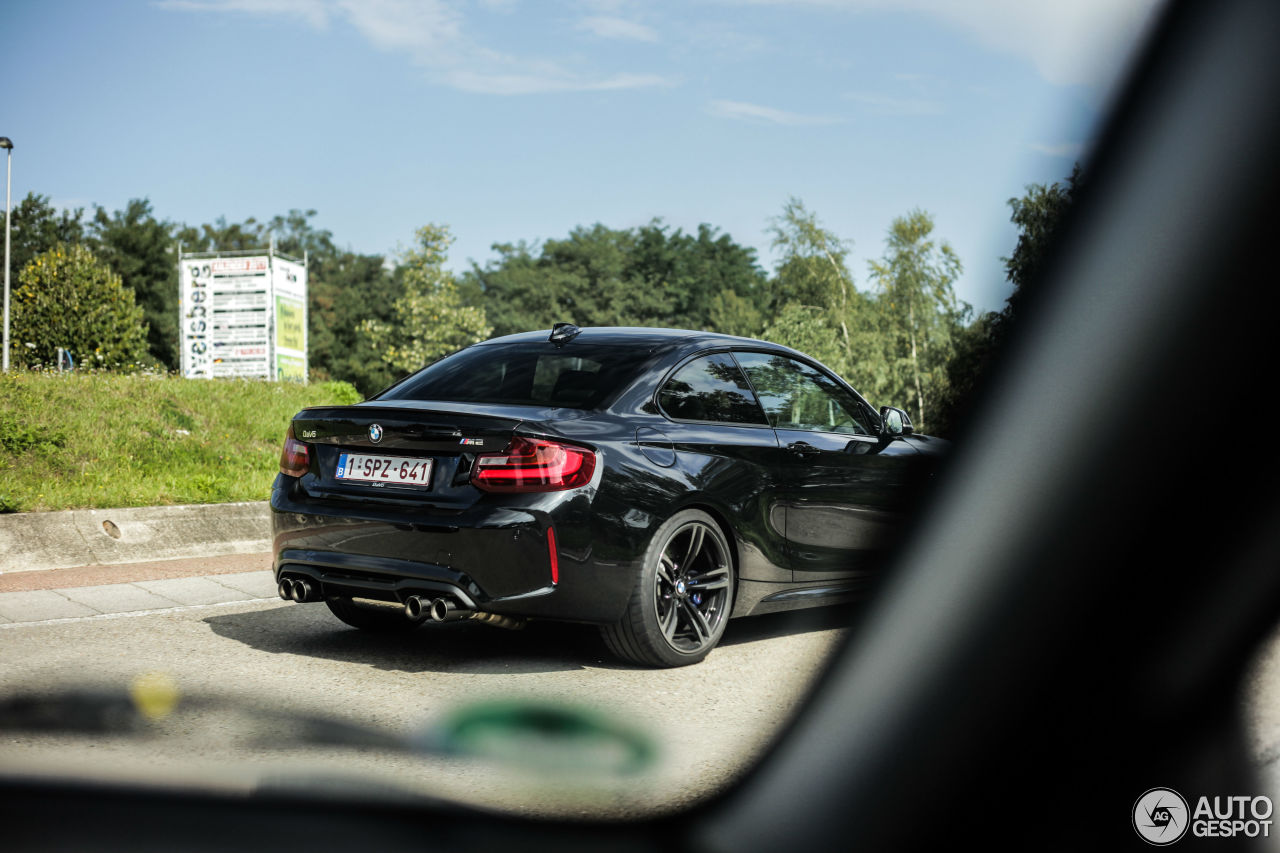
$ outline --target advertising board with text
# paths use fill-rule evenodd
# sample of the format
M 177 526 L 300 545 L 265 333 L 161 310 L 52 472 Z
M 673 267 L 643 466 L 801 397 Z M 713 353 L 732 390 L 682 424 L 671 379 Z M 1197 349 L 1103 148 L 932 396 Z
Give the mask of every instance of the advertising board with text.
M 181 369 L 186 378 L 225 378 L 234 377 L 307 381 L 306 291 L 307 287 L 306 266 L 271 254 L 245 257 L 180 255 Z

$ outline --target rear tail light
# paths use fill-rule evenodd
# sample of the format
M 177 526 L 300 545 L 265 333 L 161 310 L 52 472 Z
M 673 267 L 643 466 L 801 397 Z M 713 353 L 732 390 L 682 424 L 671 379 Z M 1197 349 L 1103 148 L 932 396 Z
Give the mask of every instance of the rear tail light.
M 280 460 L 280 472 L 288 476 L 299 477 L 306 473 L 309 467 L 309 446 L 295 439 L 292 423 L 287 433 Z
M 471 480 L 474 485 L 483 491 L 510 493 L 555 491 L 580 487 L 590 482 L 595 468 L 595 453 L 585 448 L 547 440 L 527 438 L 516 436 L 501 453 L 483 454 L 477 457 Z

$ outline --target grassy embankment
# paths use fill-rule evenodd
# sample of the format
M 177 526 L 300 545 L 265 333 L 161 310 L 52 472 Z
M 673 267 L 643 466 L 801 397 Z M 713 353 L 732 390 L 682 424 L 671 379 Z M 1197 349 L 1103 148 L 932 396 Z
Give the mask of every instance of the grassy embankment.
M 186 380 L 170 376 L 88 373 L 60 374 L 17 372 L 0 376 L 0 512 L 119 507 L 267 499 L 275 475 L 287 422 L 298 409 L 311 405 L 357 402 L 361 396 L 347 383 L 321 383 L 305 386 L 248 380 Z

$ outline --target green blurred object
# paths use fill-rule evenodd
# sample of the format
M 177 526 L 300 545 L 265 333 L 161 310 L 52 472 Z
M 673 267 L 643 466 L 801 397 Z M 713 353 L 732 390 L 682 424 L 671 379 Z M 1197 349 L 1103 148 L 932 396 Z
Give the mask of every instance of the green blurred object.
M 621 724 L 590 709 L 572 706 L 510 701 L 493 701 L 472 705 L 456 711 L 422 737 L 421 746 L 429 751 L 469 757 L 484 757 L 544 771 L 594 771 L 621 775 L 635 773 L 650 767 L 657 757 L 657 749 L 652 739 L 638 730 Z

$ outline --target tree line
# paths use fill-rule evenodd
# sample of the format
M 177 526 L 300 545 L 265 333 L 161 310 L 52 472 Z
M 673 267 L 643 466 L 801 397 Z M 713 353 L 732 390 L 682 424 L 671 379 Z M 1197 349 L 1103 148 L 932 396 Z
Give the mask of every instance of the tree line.
M 1029 186 L 1024 197 L 1008 200 L 1020 239 L 1004 265 L 1013 293 L 1002 310 L 977 316 L 953 291 L 963 265 L 925 210 L 912 210 L 891 222 L 880 257 L 870 263 L 865 288 L 858 287 L 848 262 L 852 243 L 824 227 L 816 213 L 793 197 L 768 225 L 777 265 L 766 272 L 754 252 L 707 223 L 690 233 L 657 220 L 638 227 L 579 226 L 563 238 L 493 245 L 494 257 L 457 275 L 446 268 L 452 237 L 446 225 L 428 224 L 417 230 L 412 245 L 390 256 L 341 249 L 330 231 L 314 226 L 315 210 L 293 210 L 270 219 L 191 226 L 159 219 L 147 199 L 133 199 L 121 210 L 56 210 L 46 197 L 31 193 L 13 210 L 12 268 L 15 272 L 11 359 L 20 366 L 49 365 L 56 345 L 72 347 L 81 365 L 175 370 L 179 363 L 177 251 L 261 250 L 272 241 L 285 255 L 308 257 L 310 372 L 314 379 L 346 380 L 367 395 L 440 356 L 478 340 L 570 321 L 582 326 L 629 325 L 702 329 L 775 341 L 809 353 L 840 373 L 871 402 L 899 405 L 909 412 L 918 430 L 950 434 L 982 372 L 1014 321 L 1024 284 L 1035 278 L 1045 244 L 1069 205 L 1079 179 L 1078 167 L 1064 183 Z

